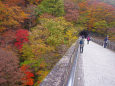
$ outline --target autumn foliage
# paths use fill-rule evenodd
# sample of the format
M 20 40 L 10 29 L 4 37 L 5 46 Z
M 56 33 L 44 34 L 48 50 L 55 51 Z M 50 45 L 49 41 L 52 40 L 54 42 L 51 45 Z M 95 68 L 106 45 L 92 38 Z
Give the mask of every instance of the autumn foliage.
M 103 1 L 101 0 L 0 0 L 0 86 L 39 86 L 39 85 L 47 75 L 55 64 L 56 64 L 65 53 L 68 47 L 70 47 L 72 43 L 76 41 L 77 37 L 78 34 L 81 30 L 86 29 L 95 33 L 104 34 L 104 35 L 108 34 L 112 36 L 114 36 L 115 28 L 115 22 L 114 18 L 115 18 L 114 14 L 115 10 L 114 6 L 111 5 L 100 1 Z M 17 56 L 12 52 L 13 51 L 18 54 L 17 55 Z M 6 51 L 8 50 L 12 50 L 11 51 Z M 7 48 L 7 50 L 6 49 L 2 48 Z
M 34 83 L 34 79 L 31 77 L 34 77 L 33 73 L 31 73 L 28 66 L 27 65 L 23 65 L 22 67 L 21 65 L 21 70 L 24 74 L 23 78 L 22 79 L 23 85 L 27 85 L 32 86 Z
M 19 86 L 19 83 L 21 83 L 21 79 L 23 75 L 23 72 L 22 74 L 19 68 L 19 60 L 17 56 L 12 52 L 10 50 L 10 52 L 5 50 L 1 48 L 0 49 L 0 86 Z
M 22 10 L 22 8 L 14 3 L 15 4 L 10 6 L 10 1 L 9 3 L 10 0 L 7 1 L 9 2 L 1 1 L 0 2 L 0 31 L 3 31 L 7 29 L 14 28 L 21 26 L 21 23 L 25 22 L 24 21 L 24 19 L 26 19 L 28 15 Z M 13 3 L 12 1 L 11 3 Z
M 40 5 L 39 4 L 36 10 L 36 15 L 38 15 L 38 16 L 42 14 L 46 13 L 50 14 L 54 16 L 63 16 L 64 14 L 64 4 L 63 0 L 43 0 Z
M 79 10 L 80 14 L 79 21 L 79 25 L 80 23 L 82 24 L 89 30 L 94 32 L 98 32 L 98 33 L 106 35 L 109 34 L 109 32 L 108 34 L 109 28 L 114 27 L 113 23 L 115 23 L 114 17 L 115 18 L 114 14 L 115 10 L 114 6 L 111 5 L 103 2 L 97 1 L 85 0 L 87 1 L 83 1 L 78 4 L 80 9 Z
M 71 21 L 77 21 L 79 15 L 78 8 L 78 7 L 74 2 L 66 0 L 64 5 L 65 7 L 65 16 L 66 20 Z
M 24 0 L 2 0 L 3 3 L 9 5 L 10 6 L 23 5 L 24 5 Z
M 29 35 L 28 31 L 23 29 L 20 29 L 16 31 L 16 39 L 15 46 L 19 49 L 21 49 L 23 45 L 23 43 L 24 43 L 28 42 L 28 37 Z

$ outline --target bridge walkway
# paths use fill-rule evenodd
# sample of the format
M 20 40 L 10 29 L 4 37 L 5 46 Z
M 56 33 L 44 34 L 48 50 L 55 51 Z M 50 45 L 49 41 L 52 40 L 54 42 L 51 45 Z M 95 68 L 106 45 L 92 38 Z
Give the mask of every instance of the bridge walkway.
M 93 42 L 90 42 L 88 45 L 85 40 L 84 52 L 79 55 L 76 71 L 74 82 L 74 86 L 115 86 L 115 52 L 108 49 L 104 48 L 101 46 Z

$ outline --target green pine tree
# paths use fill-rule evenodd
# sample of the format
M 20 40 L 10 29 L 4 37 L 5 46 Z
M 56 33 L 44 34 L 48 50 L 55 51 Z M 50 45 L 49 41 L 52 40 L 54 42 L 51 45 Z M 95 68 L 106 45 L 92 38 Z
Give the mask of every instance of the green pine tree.
M 51 14 L 55 16 L 63 16 L 64 14 L 64 1 L 62 0 L 46 0 L 42 1 L 42 2 L 39 6 L 38 4 L 38 8 L 36 10 L 36 14 L 39 15 L 44 14 L 42 13 L 47 13 Z

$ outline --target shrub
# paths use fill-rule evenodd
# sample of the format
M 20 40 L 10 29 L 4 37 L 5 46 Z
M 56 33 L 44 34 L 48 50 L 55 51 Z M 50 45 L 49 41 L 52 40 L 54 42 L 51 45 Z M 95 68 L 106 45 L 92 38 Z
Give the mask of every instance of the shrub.
M 23 43 L 29 42 L 28 41 L 28 37 L 29 35 L 28 30 L 20 29 L 16 31 L 16 39 L 15 46 L 19 49 L 21 49 L 23 45 Z
M 30 45 L 26 43 L 26 45 L 25 43 L 21 49 L 22 56 L 23 60 L 31 59 L 35 57 L 35 56 L 32 51 L 32 47 L 30 47 Z
M 47 27 L 50 34 L 48 37 L 46 42 L 50 45 L 56 47 L 62 44 L 66 43 L 70 44 L 78 38 L 76 37 L 78 29 L 74 27 L 72 23 L 65 21 L 66 20 L 62 17 L 58 17 L 60 18 L 52 19 L 41 19 L 41 25 L 45 27 L 46 29 Z M 67 35 L 68 33 L 69 32 L 72 34 Z
M 24 74 L 24 77 L 22 79 L 23 85 L 27 85 L 32 86 L 34 83 L 34 79 L 31 77 L 34 77 L 34 74 L 30 72 L 29 67 L 27 65 L 23 65 L 22 67 L 21 65 L 21 70 Z
M 19 68 L 19 64 L 18 66 L 19 63 L 19 60 L 17 56 L 16 58 L 16 55 L 12 52 L 7 51 L 2 49 L 0 49 L 0 86 L 18 86 L 20 84 L 21 86 L 21 81 L 20 81 L 23 75 L 23 72 L 22 74 Z

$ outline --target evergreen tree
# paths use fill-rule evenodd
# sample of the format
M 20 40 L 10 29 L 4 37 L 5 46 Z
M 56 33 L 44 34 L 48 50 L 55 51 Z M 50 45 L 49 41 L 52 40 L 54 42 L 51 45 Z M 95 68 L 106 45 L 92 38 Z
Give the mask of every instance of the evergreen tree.
M 64 1 L 62 0 L 44 0 L 44 2 L 43 0 L 39 6 L 38 4 L 38 8 L 36 10 L 37 15 L 44 14 L 42 13 L 47 13 L 51 14 L 55 16 L 63 16 L 64 14 Z

